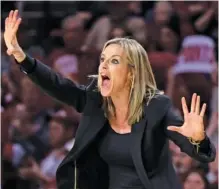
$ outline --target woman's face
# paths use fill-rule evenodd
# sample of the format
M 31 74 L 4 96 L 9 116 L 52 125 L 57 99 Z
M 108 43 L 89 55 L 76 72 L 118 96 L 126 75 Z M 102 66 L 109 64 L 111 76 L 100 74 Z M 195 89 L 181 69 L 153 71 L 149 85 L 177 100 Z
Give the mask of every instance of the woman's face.
M 193 172 L 189 174 L 184 183 L 184 189 L 205 189 L 205 184 L 203 180 L 199 174 L 195 172 Z
M 98 84 L 100 89 L 101 95 L 105 97 L 109 96 L 113 96 L 117 95 L 125 90 L 127 90 L 128 82 L 127 83 L 128 75 L 128 70 L 127 57 L 123 49 L 120 45 L 115 44 L 111 44 L 104 49 L 100 57 L 99 73 L 98 80 Z
M 162 3 L 160 3 L 156 5 L 154 11 L 155 22 L 160 25 L 162 25 L 166 24 L 169 20 L 172 13 L 171 9 L 168 4 L 164 3 L 160 4 Z
M 170 29 L 166 27 L 163 27 L 161 30 L 161 36 L 160 40 L 162 48 L 167 51 L 170 52 L 176 52 L 177 48 L 177 39 L 173 31 Z

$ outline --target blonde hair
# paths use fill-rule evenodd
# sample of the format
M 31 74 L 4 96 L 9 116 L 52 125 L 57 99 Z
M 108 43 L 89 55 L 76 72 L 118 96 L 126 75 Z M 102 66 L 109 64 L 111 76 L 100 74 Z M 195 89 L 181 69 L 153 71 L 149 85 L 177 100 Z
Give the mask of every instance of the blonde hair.
M 127 38 L 115 38 L 106 42 L 103 48 L 103 50 L 108 46 L 112 44 L 117 44 L 121 46 L 124 50 L 127 56 L 128 60 L 128 65 L 130 66 L 130 70 L 132 77 L 131 85 L 130 90 L 130 94 L 128 112 L 128 123 L 131 125 L 137 122 L 142 118 L 144 107 L 144 100 L 147 105 L 157 92 L 157 88 L 155 80 L 146 51 L 144 49 L 136 40 Z M 115 115 L 115 108 L 112 101 L 110 97 L 103 97 L 103 106 L 105 113 L 108 118 Z

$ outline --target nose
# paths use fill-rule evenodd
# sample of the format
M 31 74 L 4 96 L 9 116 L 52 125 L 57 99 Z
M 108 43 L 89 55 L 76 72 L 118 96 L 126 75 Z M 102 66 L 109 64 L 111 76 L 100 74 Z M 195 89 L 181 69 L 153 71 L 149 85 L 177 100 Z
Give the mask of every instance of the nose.
M 108 68 L 108 64 L 109 60 L 103 60 L 105 61 L 101 62 L 100 67 L 103 69 L 107 69 Z
M 102 64 L 102 67 L 103 69 L 107 69 L 107 65 L 108 65 L 106 61 Z

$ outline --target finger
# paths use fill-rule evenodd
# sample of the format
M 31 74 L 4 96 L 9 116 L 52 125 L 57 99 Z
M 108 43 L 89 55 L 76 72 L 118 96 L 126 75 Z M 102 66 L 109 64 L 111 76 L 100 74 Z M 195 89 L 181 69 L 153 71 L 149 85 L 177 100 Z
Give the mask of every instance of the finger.
M 12 26 L 13 28 L 15 24 L 17 19 L 18 14 L 18 10 L 15 10 L 12 17 Z
M 22 20 L 21 18 L 18 18 L 14 26 L 13 31 L 16 36 L 16 33 Z
M 8 28 L 8 25 L 9 19 L 8 16 L 5 20 L 5 30 L 9 29 Z
M 192 97 L 191 106 L 191 110 L 189 111 L 194 112 L 195 110 L 196 98 L 197 94 L 195 92 Z
M 12 55 L 13 51 L 13 49 L 11 48 L 9 49 L 7 49 L 7 53 L 10 57 Z
M 12 22 L 13 14 L 14 11 L 12 9 L 9 14 L 9 24 Z
M 175 131 L 176 132 L 181 133 L 181 128 L 176 126 L 168 126 L 167 129 L 171 131 Z
M 185 116 L 189 113 L 188 108 L 187 106 L 185 97 L 182 97 L 181 101 L 182 105 L 182 107 L 184 115 Z
M 201 110 L 200 115 L 201 117 L 205 117 L 204 116 L 206 109 L 207 106 L 206 103 L 204 103 Z
M 197 96 L 195 108 L 195 113 L 198 114 L 200 113 L 200 96 Z

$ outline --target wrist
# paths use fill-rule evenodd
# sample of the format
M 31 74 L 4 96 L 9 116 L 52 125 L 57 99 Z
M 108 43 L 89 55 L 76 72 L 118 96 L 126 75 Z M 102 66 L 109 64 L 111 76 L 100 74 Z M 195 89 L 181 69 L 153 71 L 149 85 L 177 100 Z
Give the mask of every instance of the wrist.
M 205 131 L 201 133 L 198 139 L 199 141 L 203 141 L 206 137 L 206 132 Z
M 188 137 L 189 141 L 192 143 L 199 143 L 205 139 L 206 137 L 206 135 L 204 131 L 203 133 L 202 133 L 195 137 Z
M 14 57 L 18 63 L 22 63 L 26 57 L 26 54 L 21 50 L 18 51 L 20 52 L 17 52 L 13 55 Z

